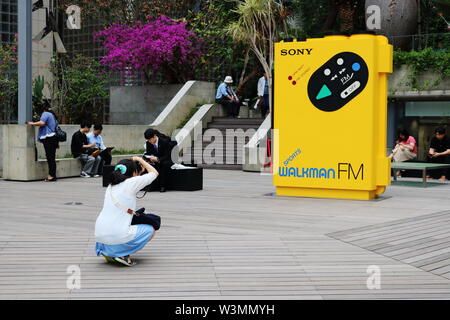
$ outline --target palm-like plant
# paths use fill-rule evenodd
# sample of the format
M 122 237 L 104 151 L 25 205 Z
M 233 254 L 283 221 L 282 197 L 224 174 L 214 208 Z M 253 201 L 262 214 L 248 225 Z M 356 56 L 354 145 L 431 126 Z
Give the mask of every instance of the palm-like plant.
M 45 85 L 45 81 L 44 77 L 39 75 L 34 79 L 33 88 L 33 93 L 32 98 L 34 107 L 35 106 L 39 106 L 42 104 L 43 98 L 43 92 Z
M 286 26 L 285 21 L 287 14 L 285 9 L 281 0 L 243 0 L 237 2 L 237 8 L 235 11 L 240 19 L 229 24 L 226 28 L 227 33 L 236 41 L 240 41 L 245 43 L 249 43 L 252 50 L 260 62 L 268 77 L 269 93 L 269 100 L 270 110 L 272 110 L 271 94 L 272 84 L 272 72 L 274 57 L 274 43 L 278 40 L 280 31 L 286 31 Z

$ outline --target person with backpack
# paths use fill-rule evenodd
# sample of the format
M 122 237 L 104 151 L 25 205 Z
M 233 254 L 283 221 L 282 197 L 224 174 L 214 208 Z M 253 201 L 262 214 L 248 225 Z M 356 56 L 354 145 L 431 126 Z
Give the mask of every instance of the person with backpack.
M 56 171 L 56 151 L 59 147 L 59 142 L 56 134 L 56 130 L 58 126 L 57 118 L 55 114 L 51 109 L 50 103 L 45 99 L 42 105 L 42 113 L 39 122 L 27 122 L 27 126 L 38 126 L 39 128 L 37 140 L 42 143 L 44 147 L 49 170 L 48 177 L 43 181 L 48 182 L 57 182 Z

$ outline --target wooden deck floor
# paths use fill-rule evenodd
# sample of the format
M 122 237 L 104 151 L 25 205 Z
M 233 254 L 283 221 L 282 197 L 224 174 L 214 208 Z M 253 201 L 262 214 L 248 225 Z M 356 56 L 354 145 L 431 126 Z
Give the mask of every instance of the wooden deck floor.
M 336 233 L 329 235 L 335 238 L 357 246 L 411 265 L 445 278 L 450 280 L 450 210 L 414 218 L 405 219 Z
M 199 192 L 148 193 L 138 204 L 162 216 L 163 226 L 149 245 L 135 255 L 139 264 L 132 268 L 110 265 L 94 254 L 94 224 L 103 202 L 104 190 L 99 179 L 63 179 L 54 184 L 38 182 L 25 183 L 0 181 L 0 299 L 213 299 L 449 299 L 450 223 L 450 186 L 444 185 L 431 188 L 390 187 L 382 199 L 368 202 L 343 200 L 273 197 L 270 177 L 235 171 L 205 170 L 204 190 Z M 366 285 L 368 266 L 379 266 L 381 273 L 381 290 L 369 290 Z M 81 289 L 67 289 L 67 281 L 70 275 L 67 271 L 69 266 L 79 266 L 81 273 Z

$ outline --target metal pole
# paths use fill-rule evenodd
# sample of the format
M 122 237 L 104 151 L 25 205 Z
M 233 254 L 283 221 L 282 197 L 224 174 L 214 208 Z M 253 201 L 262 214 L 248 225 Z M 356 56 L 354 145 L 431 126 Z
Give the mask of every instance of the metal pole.
M 18 61 L 18 80 L 19 84 L 18 93 L 18 124 L 25 124 L 25 122 L 32 120 L 32 0 L 22 0 L 18 2 Z

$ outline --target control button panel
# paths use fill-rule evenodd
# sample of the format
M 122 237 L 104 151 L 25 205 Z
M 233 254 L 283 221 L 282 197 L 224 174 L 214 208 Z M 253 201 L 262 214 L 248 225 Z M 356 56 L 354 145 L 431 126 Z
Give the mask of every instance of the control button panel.
M 350 52 L 342 52 L 333 57 L 317 70 L 313 74 L 310 79 L 308 85 L 308 96 L 314 106 L 323 111 L 330 112 L 339 110 L 363 91 L 367 84 L 368 78 L 368 67 L 364 60 L 357 54 Z

